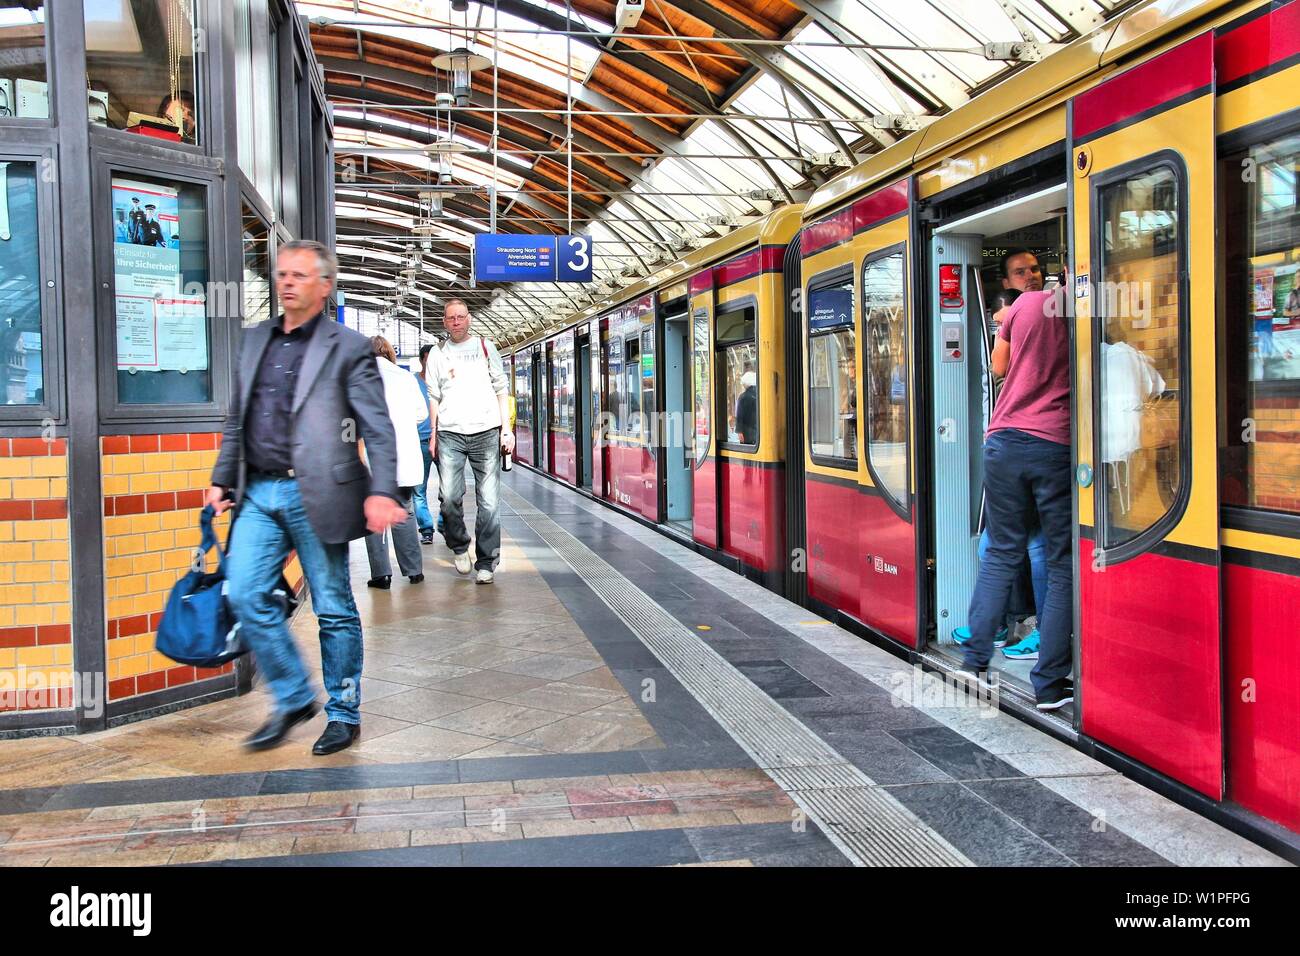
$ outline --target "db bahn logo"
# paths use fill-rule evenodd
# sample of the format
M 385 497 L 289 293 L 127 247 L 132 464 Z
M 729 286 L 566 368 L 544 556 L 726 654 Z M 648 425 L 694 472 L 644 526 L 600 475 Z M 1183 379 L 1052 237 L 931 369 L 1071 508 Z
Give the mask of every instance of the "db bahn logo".
M 887 562 L 879 556 L 866 555 L 866 558 L 876 573 L 883 574 L 887 574 L 897 576 L 899 572 L 897 566 Z

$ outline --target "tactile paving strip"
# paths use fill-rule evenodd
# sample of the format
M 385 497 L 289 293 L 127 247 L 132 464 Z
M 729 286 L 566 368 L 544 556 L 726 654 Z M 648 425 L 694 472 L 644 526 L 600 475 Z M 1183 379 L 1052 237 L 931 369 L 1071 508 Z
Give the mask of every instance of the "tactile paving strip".
M 710 714 L 856 866 L 967 866 L 970 861 L 871 779 L 834 750 L 686 627 L 566 530 L 511 489 L 502 488 L 503 499 L 527 525 L 543 539 L 627 625 Z

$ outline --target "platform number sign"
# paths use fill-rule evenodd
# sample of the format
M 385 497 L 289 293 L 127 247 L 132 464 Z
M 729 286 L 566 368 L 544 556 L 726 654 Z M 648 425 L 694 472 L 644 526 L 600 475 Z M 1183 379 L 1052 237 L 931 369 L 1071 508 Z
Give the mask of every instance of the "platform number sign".
M 593 277 L 593 245 L 589 236 L 562 236 L 527 234 L 493 234 L 475 235 L 474 270 L 476 281 L 507 282 L 591 282 Z
M 585 236 L 566 236 L 561 239 L 557 268 L 556 282 L 591 282 L 593 274 L 591 238 Z

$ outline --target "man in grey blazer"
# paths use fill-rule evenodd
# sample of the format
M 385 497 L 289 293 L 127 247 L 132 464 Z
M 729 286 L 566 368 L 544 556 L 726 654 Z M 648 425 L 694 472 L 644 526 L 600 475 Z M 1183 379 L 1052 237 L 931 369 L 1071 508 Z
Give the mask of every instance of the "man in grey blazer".
M 276 702 L 276 714 L 245 742 L 253 750 L 278 745 L 294 725 L 310 719 L 317 710 L 315 695 L 287 626 L 283 604 L 273 594 L 290 550 L 296 551 L 309 585 L 320 628 L 323 679 L 328 695 L 326 729 L 312 749 L 319 756 L 349 747 L 359 735 L 362 631 L 349 580 L 348 541 L 382 531 L 406 519 L 396 485 L 396 440 L 369 340 L 334 321 L 324 310 L 337 274 L 337 259 L 319 242 L 295 241 L 279 246 L 275 282 L 283 316 L 244 331 L 235 390 L 207 500 L 219 514 L 233 502 L 238 506 L 227 558 L 228 599 Z M 358 439 L 365 441 L 370 468 L 359 457 Z

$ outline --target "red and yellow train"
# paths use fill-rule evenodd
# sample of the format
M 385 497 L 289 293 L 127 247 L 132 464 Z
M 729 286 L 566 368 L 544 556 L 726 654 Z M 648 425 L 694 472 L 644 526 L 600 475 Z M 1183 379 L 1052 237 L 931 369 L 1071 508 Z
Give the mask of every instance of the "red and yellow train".
M 994 393 L 989 357 L 1000 257 L 1011 248 L 1029 248 L 1060 288 L 1073 335 L 1075 506 L 1075 706 L 1058 717 L 1032 717 L 1087 750 L 1148 778 L 1257 838 L 1295 845 L 1300 811 L 1300 357 L 1300 1 L 1156 0 L 1115 19 L 831 181 L 802 206 L 783 207 L 573 317 L 568 328 L 513 351 L 520 461 L 642 519 L 861 634 L 941 670 L 957 664 L 953 632 L 964 623 L 975 579 L 981 516 L 980 445 Z M 1004 705 L 1030 716 L 1024 662 L 1004 662 Z

